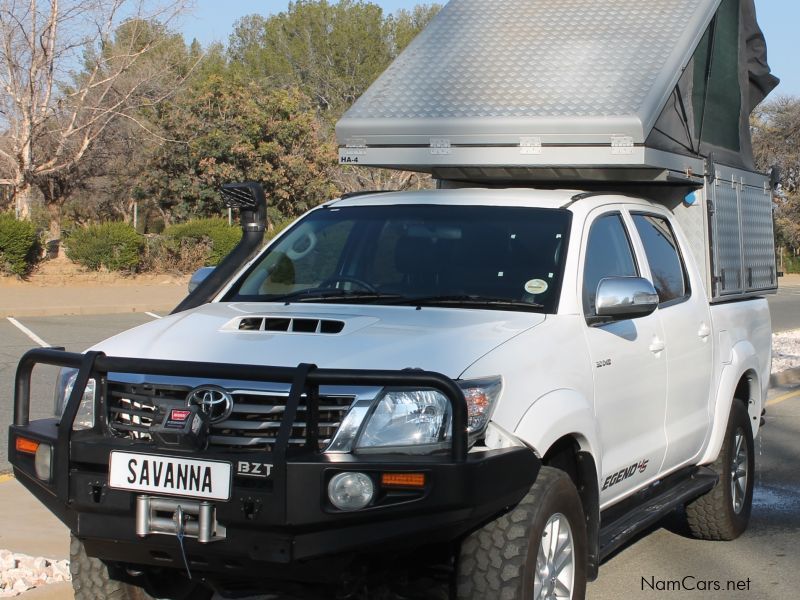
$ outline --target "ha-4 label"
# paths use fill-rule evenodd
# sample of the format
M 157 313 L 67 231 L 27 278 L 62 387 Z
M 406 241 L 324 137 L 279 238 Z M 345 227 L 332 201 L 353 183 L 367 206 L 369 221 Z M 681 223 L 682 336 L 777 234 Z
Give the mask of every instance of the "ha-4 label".
M 350 147 L 340 148 L 339 153 L 339 160 L 340 164 L 358 164 L 361 158 L 366 156 L 367 152 L 366 147 L 359 146 L 357 147 Z
M 221 500 L 229 500 L 230 496 L 232 469 L 230 462 L 186 459 L 176 457 L 114 451 L 110 455 L 109 470 L 109 488 L 184 497 Z
M 637 473 L 637 472 L 641 474 L 645 472 L 649 463 L 649 459 L 643 459 L 621 470 L 606 477 L 601 490 L 605 490 L 629 478 Z

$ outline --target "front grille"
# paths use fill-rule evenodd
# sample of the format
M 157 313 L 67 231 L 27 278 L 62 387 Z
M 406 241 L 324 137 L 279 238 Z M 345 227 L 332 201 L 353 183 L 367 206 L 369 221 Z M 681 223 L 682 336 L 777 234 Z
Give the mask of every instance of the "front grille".
M 211 425 L 209 446 L 248 450 L 271 451 L 276 441 L 289 392 L 261 391 L 236 389 L 230 391 L 233 398 L 233 409 L 229 417 L 219 423 Z M 141 384 L 126 384 L 109 382 L 107 395 L 108 423 L 112 431 L 120 437 L 137 440 L 150 440 L 150 426 L 170 409 L 186 407 L 186 398 L 192 387 L 184 386 Z M 318 427 L 320 449 L 325 448 L 330 442 L 355 398 L 353 395 L 320 395 Z M 302 401 L 290 437 L 290 445 L 305 445 L 307 435 L 306 408 Z

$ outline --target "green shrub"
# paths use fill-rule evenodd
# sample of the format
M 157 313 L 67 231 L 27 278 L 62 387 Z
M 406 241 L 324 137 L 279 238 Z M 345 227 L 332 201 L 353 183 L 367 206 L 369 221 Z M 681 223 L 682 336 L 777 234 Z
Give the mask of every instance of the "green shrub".
M 787 273 L 800 273 L 800 257 L 793 256 L 789 254 L 790 255 L 784 255 L 783 260 L 783 271 Z M 779 266 L 780 268 L 780 261 Z
M 162 233 L 166 250 L 173 255 L 174 261 L 179 270 L 187 271 L 202 266 L 216 266 L 226 256 L 231 252 L 241 239 L 242 232 L 240 227 L 228 225 L 227 220 L 220 218 L 197 219 L 168 227 Z
M 0 213 L 0 271 L 20 276 L 26 275 L 37 261 L 40 251 L 40 242 L 35 225 L 27 221 L 18 221 L 13 215 L 6 213 Z
M 273 239 L 295 221 L 295 217 L 281 217 L 270 222 L 271 228 L 265 234 L 265 240 L 269 241 Z
M 230 227 L 224 218 L 194 219 L 185 223 L 169 226 L 159 235 L 146 235 L 142 259 L 140 263 L 140 270 L 156 272 L 172 272 L 189 273 L 203 266 L 216 266 L 227 256 L 240 241 L 242 233 L 238 222 Z M 276 212 L 272 217 L 271 223 L 272 227 L 265 235 L 265 242 L 270 240 L 295 219 Z
M 91 270 L 97 270 L 103 266 L 112 271 L 136 271 L 140 261 L 140 255 L 143 245 L 143 238 L 129 225 L 117 222 L 111 222 L 73 230 L 65 242 L 67 257 Z
M 145 234 L 143 250 L 141 260 L 139 266 L 139 270 L 143 272 L 166 272 L 178 270 L 173 263 L 173 259 L 167 250 L 162 236 L 155 234 Z

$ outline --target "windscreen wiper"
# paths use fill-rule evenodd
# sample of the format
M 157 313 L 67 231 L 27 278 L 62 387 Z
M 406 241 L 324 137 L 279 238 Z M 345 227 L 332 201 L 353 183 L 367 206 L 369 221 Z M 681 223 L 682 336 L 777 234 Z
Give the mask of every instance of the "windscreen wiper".
M 460 295 L 438 295 L 415 297 L 403 297 L 390 303 L 394 304 L 422 306 L 463 306 L 479 308 L 499 308 L 523 310 L 533 310 L 545 308 L 541 304 L 501 297 L 494 297 L 475 295 L 462 294 Z
M 383 300 L 394 301 L 403 297 L 397 294 L 387 294 L 378 292 L 360 291 L 352 291 L 335 288 L 326 290 L 311 289 L 294 292 L 283 296 L 273 297 L 267 300 L 271 302 L 300 303 L 323 302 L 367 303 Z

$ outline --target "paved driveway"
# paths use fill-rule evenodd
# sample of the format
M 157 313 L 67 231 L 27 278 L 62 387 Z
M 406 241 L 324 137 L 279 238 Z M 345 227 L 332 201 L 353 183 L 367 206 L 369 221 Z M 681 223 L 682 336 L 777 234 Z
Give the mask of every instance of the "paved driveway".
M 778 332 L 796 329 L 800 329 L 800 277 L 792 276 L 782 280 L 777 295 L 768 296 L 772 319 L 773 331 Z

